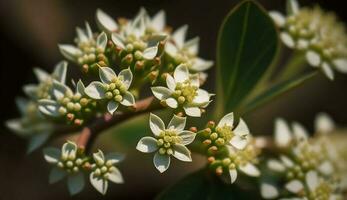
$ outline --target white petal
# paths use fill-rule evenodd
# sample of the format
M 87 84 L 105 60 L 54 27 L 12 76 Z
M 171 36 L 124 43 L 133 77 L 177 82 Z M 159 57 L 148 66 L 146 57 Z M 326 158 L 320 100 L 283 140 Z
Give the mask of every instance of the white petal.
M 287 0 L 286 11 L 287 9 L 287 14 L 290 15 L 294 15 L 298 13 L 299 11 L 299 5 L 297 1 L 298 0 Z
M 55 66 L 54 70 L 52 74 L 53 79 L 54 79 L 64 84 L 65 83 L 67 70 L 68 62 L 66 61 L 62 61 L 58 63 Z
M 96 15 L 96 19 L 97 23 L 100 28 L 101 29 L 106 30 L 110 32 L 113 32 L 117 30 L 118 28 L 118 26 L 115 20 L 110 17 L 110 16 L 100 9 L 97 9 Z
M 198 53 L 199 47 L 199 43 L 200 39 L 199 37 L 195 37 L 195 38 L 188 40 L 190 41 L 185 42 L 184 46 L 183 47 L 185 50 L 186 48 L 188 52 L 192 55 L 197 55 Z
M 82 53 L 81 50 L 76 47 L 72 45 L 68 45 L 62 44 L 64 45 L 58 45 L 60 51 L 63 56 L 67 59 L 74 62 L 76 61 L 77 56 L 81 54 Z
M 185 106 L 182 108 L 184 108 L 186 115 L 193 117 L 200 117 L 201 115 L 201 111 L 199 107 L 191 107 Z
M 210 96 L 208 92 L 204 90 L 200 89 L 198 89 L 197 94 L 193 100 L 193 104 L 198 105 L 204 104 L 210 100 Z
M 102 32 L 102 33 L 98 35 L 96 43 L 97 47 L 101 49 L 105 50 L 106 46 L 107 46 L 107 42 L 108 42 L 107 36 L 105 32 Z
M 151 87 L 152 92 L 155 97 L 160 100 L 164 100 L 171 96 L 172 93 L 168 88 L 160 86 L 156 86 L 158 87 Z
M 96 81 L 92 81 L 85 89 L 85 93 L 90 97 L 94 99 L 100 99 L 104 98 L 106 93 L 104 87 L 104 85 L 100 82 Z
M 231 181 L 231 183 L 234 183 L 236 181 L 237 177 L 237 170 L 235 169 L 230 169 L 229 172 L 230 177 Z
M 223 117 L 219 122 L 217 126 L 217 127 L 221 127 L 226 126 L 233 127 L 234 120 L 234 116 L 232 112 L 228 114 Z
M 152 47 L 150 47 L 146 49 L 143 51 L 143 55 L 142 55 L 144 59 L 149 60 L 150 60 L 154 59 L 158 52 L 158 47 L 156 46 Z
M 165 27 L 165 23 L 166 19 L 164 18 L 166 18 L 165 11 L 161 10 L 152 18 L 152 19 L 151 23 L 153 27 L 157 31 L 162 31 Z
M 177 132 L 183 131 L 186 124 L 186 117 L 182 117 L 175 115 L 174 115 L 170 121 L 168 125 L 168 129 L 173 129 L 179 131 Z
M 165 126 L 163 121 L 156 115 L 152 113 L 150 113 L 150 119 L 149 121 L 151 130 L 155 136 L 159 136 L 160 133 L 164 130 L 165 130 Z
M 243 138 L 239 136 L 235 135 L 231 140 L 230 143 L 231 145 L 240 150 L 244 149 L 247 145 L 248 142 L 246 138 Z
M 168 87 L 171 91 L 175 91 L 176 87 L 176 83 L 174 79 L 171 75 L 167 75 L 166 79 L 166 83 Z
M 107 67 L 100 67 L 99 70 L 99 75 L 100 79 L 103 83 L 107 83 L 108 84 L 112 83 L 112 79 L 116 78 L 117 76 L 116 74 L 111 68 Z
M 195 138 L 196 134 L 196 133 L 189 131 L 183 131 L 178 134 L 182 139 L 182 143 L 180 144 L 187 145 L 193 142 Z
M 165 100 L 166 104 L 171 108 L 175 108 L 174 109 L 178 107 L 178 103 L 176 99 L 172 98 L 169 98 Z
M 178 52 L 178 50 L 176 46 L 169 41 L 165 44 L 165 52 L 172 57 L 175 57 Z
M 280 157 L 280 158 L 284 165 L 288 168 L 294 167 L 293 166 L 294 164 L 292 160 L 289 158 L 283 155 L 281 156 Z
M 293 193 L 298 193 L 304 189 L 304 187 L 302 183 L 298 180 L 293 180 L 291 181 L 285 185 L 285 188 L 289 191 Z
M 181 65 L 177 66 L 174 72 L 174 78 L 175 82 L 180 83 L 181 83 L 189 79 L 189 72 L 188 67 L 184 64 L 179 64 Z
M 192 161 L 191 154 L 188 148 L 185 146 L 181 144 L 174 144 L 173 147 L 173 155 L 176 159 L 186 162 L 190 162 Z
M 286 167 L 279 161 L 278 160 L 270 159 L 267 163 L 268 168 L 274 171 L 279 172 L 284 172 L 286 169 Z
M 46 99 L 43 99 L 38 102 L 38 107 L 39 111 L 45 115 L 53 117 L 59 117 L 62 115 L 59 112 L 60 105 L 55 101 Z
M 39 81 L 39 82 L 43 82 L 50 78 L 50 75 L 46 72 L 39 68 L 34 68 L 34 70 L 33 70 L 36 76 Z
M 90 26 L 88 22 L 85 22 L 86 30 L 87 35 L 89 39 L 93 39 L 93 33 Z
M 136 149 L 144 153 L 151 153 L 157 150 L 158 149 L 157 140 L 155 138 L 151 137 L 143 137 L 138 143 L 136 147 Z
M 297 141 L 306 141 L 308 138 L 308 134 L 306 129 L 300 124 L 296 122 L 294 122 L 293 125 L 293 133 Z
M 316 171 L 309 171 L 306 175 L 306 183 L 310 190 L 311 191 L 315 191 L 319 183 L 318 176 Z
M 176 45 L 180 48 L 182 48 L 183 47 L 186 36 L 187 28 L 188 30 L 188 25 L 184 25 L 182 26 L 175 31 L 172 35 L 172 37 Z
M 119 103 L 112 100 L 108 102 L 107 107 L 108 112 L 112 115 L 114 114 L 114 113 L 117 109 L 119 105 Z
M 274 186 L 270 184 L 266 183 L 262 183 L 261 186 L 261 194 L 263 198 L 268 199 L 273 199 L 279 196 L 279 194 L 278 189 Z
M 249 134 L 250 134 L 250 132 L 247 125 L 244 121 L 244 120 L 240 118 L 239 124 L 237 126 L 233 131 L 235 134 L 241 137 L 243 137 Z
M 125 49 L 125 46 L 121 38 L 118 34 L 114 33 L 111 35 L 111 39 L 112 41 L 116 46 L 122 48 L 120 49 Z
M 155 153 L 153 160 L 153 162 L 158 171 L 161 173 L 165 172 L 168 168 L 170 164 L 170 156 L 166 155 L 167 154 L 163 155 L 162 155 L 157 152 L 158 153 Z
M 207 70 L 208 69 L 214 65 L 213 61 L 208 61 L 198 57 L 195 59 L 194 60 L 193 64 L 190 68 L 190 69 L 198 72 Z
M 297 42 L 297 47 L 299 50 L 303 50 L 307 48 L 309 44 L 309 41 L 304 39 L 299 39 Z
M 311 66 L 317 67 L 319 66 L 321 62 L 321 58 L 319 54 L 314 51 L 311 50 L 306 53 L 306 58 L 308 62 Z
M 77 145 L 73 142 L 69 141 L 65 143 L 64 143 L 61 149 L 62 155 L 67 156 L 69 156 L 67 157 L 74 155 L 72 156 L 76 156 L 77 149 Z
M 90 175 L 90 181 L 94 188 L 99 192 L 104 195 L 106 194 L 108 186 L 108 184 L 107 180 L 106 180 L 99 178 L 98 178 L 94 176 L 94 172 L 93 171 Z
M 128 91 L 123 95 L 123 99 L 120 103 L 125 106 L 131 106 L 135 105 L 135 99 L 132 93 Z
M 242 166 L 239 166 L 239 169 L 246 174 L 250 176 L 256 177 L 260 176 L 260 172 L 258 168 L 254 165 L 250 163 L 248 163 Z
M 79 41 L 83 42 L 87 42 L 88 41 L 88 37 L 85 32 L 85 31 L 78 27 L 76 29 L 77 36 L 79 40 Z
M 294 48 L 295 46 L 295 42 L 291 35 L 287 34 L 289 33 L 283 32 L 280 34 L 280 37 L 282 41 L 286 46 L 290 48 Z
M 133 79 L 133 75 L 130 69 L 131 68 L 126 68 L 128 69 L 123 69 L 118 75 L 119 78 L 123 79 L 122 82 L 126 87 L 127 91 L 128 90 L 131 84 Z
M 334 172 L 334 168 L 331 162 L 329 161 L 324 161 L 323 163 L 319 165 L 319 170 L 322 174 L 326 175 L 330 175 Z
M 286 20 L 283 14 L 277 11 L 270 11 L 269 13 L 270 17 L 274 20 L 275 24 L 279 27 L 283 27 L 285 24 Z
M 335 66 L 336 70 L 342 73 L 347 73 L 347 59 L 341 58 L 343 59 L 335 59 L 333 62 Z
M 115 153 L 110 153 L 106 155 L 105 158 L 107 161 L 111 161 L 112 164 L 116 164 L 122 161 L 122 159 L 123 161 L 125 156 L 123 154 Z
M 110 173 L 108 173 L 108 180 L 109 180 L 115 183 L 122 183 L 124 182 L 123 179 L 121 172 L 118 170 L 120 169 L 118 169 L 114 167 L 114 168 L 111 169 L 114 170 Z
M 325 62 L 322 64 L 322 69 L 324 74 L 331 80 L 334 80 L 334 73 L 330 65 Z
M 335 124 L 331 117 L 325 113 L 319 113 L 316 118 L 315 121 L 315 131 L 321 133 L 328 133 L 334 130 L 335 128 Z
M 73 93 L 70 88 L 63 84 L 55 80 L 53 82 L 52 90 L 53 96 L 54 96 L 56 100 L 60 100 L 61 99 L 67 94 L 65 93 L 69 93 L 72 94 Z
M 275 126 L 275 142 L 278 147 L 287 147 L 291 141 L 292 139 L 291 133 L 287 124 L 284 120 L 279 118 L 280 119 L 276 119 Z
M 61 151 L 59 149 L 55 148 L 48 147 L 50 148 L 45 148 L 43 151 L 44 157 L 47 162 L 50 163 L 54 164 L 58 162 L 61 156 Z
M 24 93 L 32 99 L 37 99 L 38 97 L 37 98 L 38 85 L 30 84 L 26 85 L 24 85 L 23 88 Z
M 199 88 L 200 86 L 200 73 L 195 73 L 197 74 L 190 75 L 190 81 L 191 85 Z
M 98 163 L 99 162 L 100 163 L 104 163 L 105 159 L 105 157 L 102 151 L 100 150 L 99 150 L 95 153 L 93 153 L 93 157 L 94 161 Z

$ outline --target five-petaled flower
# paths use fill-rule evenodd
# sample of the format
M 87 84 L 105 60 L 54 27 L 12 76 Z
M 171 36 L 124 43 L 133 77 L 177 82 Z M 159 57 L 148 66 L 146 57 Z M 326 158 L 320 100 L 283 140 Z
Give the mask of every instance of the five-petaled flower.
M 123 156 L 118 154 L 112 153 L 109 154 L 105 156 L 101 150 L 98 150 L 98 152 L 93 154 L 93 158 L 95 162 L 92 166 L 92 171 L 90 175 L 90 181 L 94 188 L 103 195 L 106 194 L 108 186 L 108 181 L 110 181 L 116 183 L 123 183 L 123 178 L 120 171 L 114 166 L 116 164 L 123 160 Z
M 99 70 L 99 75 L 101 82 L 97 81 L 93 81 L 86 87 L 85 92 L 88 96 L 94 99 L 100 100 L 101 99 L 106 99 L 108 103 L 107 105 L 107 109 L 110 114 L 113 114 L 117 109 L 120 103 L 124 106 L 134 106 L 135 102 L 135 99 L 132 93 L 128 91 L 132 81 L 133 75 L 130 69 L 125 69 L 120 72 L 117 77 L 115 72 L 110 68 L 106 67 L 101 67 Z
M 152 87 L 152 92 L 154 96 L 160 100 L 165 104 L 170 107 L 179 111 L 184 111 L 186 115 L 194 117 L 201 117 L 201 109 L 207 107 L 211 101 L 210 100 L 211 94 L 204 90 L 199 88 L 200 86 L 199 78 L 198 74 L 190 75 L 187 66 L 182 64 L 175 69 L 173 77 L 171 75 L 167 74 L 166 80 L 167 88 L 162 86 Z
M 83 166 L 87 161 L 83 155 L 79 152 L 76 144 L 70 141 L 66 142 L 60 150 L 56 148 L 48 148 L 44 149 L 44 157 L 47 162 L 54 165 L 53 169 L 52 169 L 49 177 L 49 181 L 51 184 L 56 182 L 62 179 L 68 174 L 68 188 L 71 195 L 79 193 L 83 188 L 85 184 L 82 169 L 83 171 Z
M 140 151 L 145 153 L 149 153 L 156 152 L 153 159 L 154 164 L 157 169 L 162 173 L 167 170 L 170 164 L 170 157 L 171 155 L 178 159 L 182 161 L 188 162 L 192 162 L 190 150 L 185 146 L 193 142 L 197 133 L 185 130 L 184 129 L 186 122 L 186 118 L 174 115 L 166 129 L 164 122 L 157 116 L 151 113 L 149 123 L 151 130 L 155 137 L 143 137 L 138 143 L 136 148 Z

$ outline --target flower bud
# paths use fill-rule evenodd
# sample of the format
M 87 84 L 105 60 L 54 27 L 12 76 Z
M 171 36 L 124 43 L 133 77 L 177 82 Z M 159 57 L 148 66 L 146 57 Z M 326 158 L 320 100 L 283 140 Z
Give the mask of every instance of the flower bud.
M 78 112 L 79 111 L 81 110 L 81 105 L 79 103 L 75 103 L 74 106 L 74 111 Z
M 123 98 L 121 95 L 116 95 L 114 98 L 115 101 L 120 102 L 124 99 Z
M 173 150 L 170 148 L 169 149 L 168 148 L 166 152 L 168 155 L 172 155 L 173 154 Z
M 212 140 L 216 140 L 218 138 L 218 134 L 215 132 L 213 132 L 210 136 L 210 137 Z
M 164 143 L 163 139 L 159 139 L 158 141 L 157 139 L 157 144 L 158 146 L 162 146 Z
M 71 161 L 67 161 L 66 164 L 67 167 L 69 168 L 73 167 L 73 162 Z
M 96 176 L 100 176 L 101 174 L 101 172 L 99 168 L 95 170 L 94 173 Z
M 86 106 L 88 103 L 88 99 L 84 98 L 83 97 L 80 101 L 80 103 L 82 106 Z
M 120 91 L 118 89 L 114 89 L 113 91 L 113 95 L 115 95 L 115 96 L 120 94 Z
M 219 165 L 216 169 L 216 171 L 215 171 L 218 176 L 219 176 L 223 174 L 223 168 L 220 166 Z
M 178 102 L 179 104 L 183 104 L 185 101 L 186 100 L 184 96 L 180 96 L 179 98 L 178 96 Z
M 219 146 L 221 146 L 225 144 L 225 140 L 223 138 L 219 138 L 214 142 Z
M 73 168 L 73 172 L 77 173 L 79 170 L 80 169 L 76 166 L 74 167 Z
M 59 168 L 64 168 L 64 164 L 62 162 L 58 162 L 57 165 Z
M 109 85 L 109 89 L 112 90 L 114 90 L 116 87 L 115 83 L 110 83 Z
M 72 110 L 74 109 L 74 103 L 70 102 L 67 104 L 67 109 L 71 111 Z
M 207 127 L 210 128 L 214 128 L 215 124 L 215 122 L 214 121 L 210 121 L 207 123 Z
M 105 96 L 106 96 L 107 99 L 112 99 L 113 98 L 113 94 L 110 92 L 106 92 Z
M 142 53 L 140 51 L 136 51 L 134 55 L 136 60 L 141 60 L 142 58 Z
M 113 165 L 111 160 L 108 160 L 106 163 L 107 168 L 108 167 L 112 167 L 112 165 Z
M 159 150 L 159 154 L 164 155 L 166 153 L 166 149 L 164 148 L 160 148 Z
M 66 108 L 62 107 L 60 107 L 59 110 L 58 110 L 61 115 L 65 115 L 67 111 Z
M 104 165 L 101 169 L 102 174 L 103 173 L 106 173 L 107 171 L 107 167 L 105 166 Z
M 80 166 L 83 162 L 82 159 L 78 158 L 77 160 L 76 158 L 76 162 L 75 160 L 76 165 Z

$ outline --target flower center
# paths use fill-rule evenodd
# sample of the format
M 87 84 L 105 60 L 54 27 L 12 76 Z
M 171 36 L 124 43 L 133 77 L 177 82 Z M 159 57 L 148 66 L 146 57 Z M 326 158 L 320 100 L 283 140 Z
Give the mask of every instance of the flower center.
M 323 181 L 317 186 L 317 187 L 314 191 L 310 191 L 307 197 L 308 197 L 309 200 L 314 200 L 319 199 L 324 200 L 328 200 L 332 192 L 332 188 L 331 187 L 327 182 Z
M 161 132 L 157 141 L 157 144 L 159 148 L 159 153 L 163 155 L 164 154 L 166 154 L 171 155 L 173 152 L 172 147 L 174 144 L 178 144 L 182 142 L 182 138 L 178 135 L 176 130 L 172 130 L 168 129 Z
M 112 83 L 108 84 L 104 84 L 104 86 L 107 92 L 106 93 L 106 98 L 110 100 L 112 99 L 117 102 L 119 102 L 123 101 L 123 97 L 127 90 L 126 86 L 123 83 L 123 82 L 122 78 L 117 77 L 112 79 Z
M 115 171 L 116 169 L 113 165 L 111 161 L 107 161 L 106 163 L 98 163 L 93 167 L 94 175 L 94 176 L 99 177 L 104 179 L 108 179 L 109 177 L 109 173 L 111 173 Z
M 73 155 L 68 156 L 70 157 L 64 157 L 62 156 L 60 160 L 57 164 L 57 168 L 58 167 L 64 170 L 69 173 L 75 173 L 79 172 L 82 168 L 83 165 L 86 161 Z
M 39 84 L 37 89 L 36 94 L 39 100 L 40 99 L 51 99 L 50 91 L 52 86 L 52 80 L 53 79 L 49 78 L 47 80 Z
M 197 94 L 198 87 L 192 85 L 190 81 L 189 80 L 182 83 L 177 83 L 175 90 L 175 91 L 173 94 L 173 96 L 177 99 L 178 103 L 182 104 L 187 103 L 192 103 Z

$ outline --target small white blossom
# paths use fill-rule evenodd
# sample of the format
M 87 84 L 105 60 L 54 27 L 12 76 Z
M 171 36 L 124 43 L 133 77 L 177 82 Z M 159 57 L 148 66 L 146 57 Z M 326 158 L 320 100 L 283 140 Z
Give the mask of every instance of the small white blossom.
M 174 115 L 166 129 L 164 122 L 157 116 L 151 113 L 149 123 L 151 130 L 155 137 L 143 137 L 138 143 L 136 148 L 140 151 L 145 153 L 149 153 L 156 152 L 153 159 L 153 162 L 156 168 L 162 173 L 168 169 L 170 164 L 170 157 L 171 155 L 180 160 L 186 162 L 192 162 L 190 150 L 186 146 L 194 141 L 196 133 L 190 131 L 184 130 L 186 122 L 186 118 Z
M 48 148 L 44 149 L 44 157 L 46 161 L 54 166 L 49 176 L 49 182 L 52 184 L 62 179 L 68 175 L 67 184 L 68 182 L 68 188 L 71 195 L 79 193 L 83 188 L 85 184 L 83 172 L 82 172 L 86 159 L 78 153 L 77 145 L 73 142 L 69 141 L 64 144 L 60 150 L 56 148 Z
M 104 195 L 106 194 L 108 186 L 108 181 L 114 182 L 119 184 L 124 182 L 121 173 L 114 165 L 118 163 L 123 160 L 123 156 L 116 154 L 112 153 L 105 156 L 101 150 L 98 150 L 98 152 L 93 154 L 93 158 L 95 162 L 96 163 L 92 165 L 92 171 L 90 175 L 90 181 L 94 188 L 99 192 Z
M 199 88 L 200 86 L 198 74 L 190 75 L 187 66 L 182 64 L 175 69 L 173 77 L 168 74 L 166 80 L 167 88 L 160 86 L 151 88 L 153 95 L 157 98 L 163 102 L 168 106 L 174 109 L 183 109 L 186 115 L 194 117 L 201 117 L 201 108 L 206 108 L 211 101 L 210 100 L 211 94 L 204 90 Z
M 134 106 L 135 102 L 135 99 L 132 93 L 128 91 L 132 81 L 133 75 L 130 69 L 125 69 L 120 72 L 117 77 L 115 72 L 110 68 L 106 67 L 101 67 L 99 70 L 99 75 L 101 82 L 97 81 L 93 81 L 86 87 L 85 92 L 89 97 L 97 100 L 104 99 L 108 100 L 107 109 L 110 114 L 113 114 L 117 109 L 120 104 L 124 106 Z
M 270 16 L 274 19 L 275 23 L 280 27 L 281 31 L 280 37 L 285 45 L 291 48 L 301 51 L 305 54 L 307 62 L 313 67 L 319 67 L 328 78 L 332 80 L 334 79 L 334 74 L 333 69 L 334 69 L 342 73 L 347 73 L 347 36 L 344 24 L 340 23 L 335 14 L 331 13 L 325 12 L 320 8 L 318 6 L 314 8 L 300 8 L 297 0 L 287 0 L 287 17 L 276 11 L 270 12 Z

